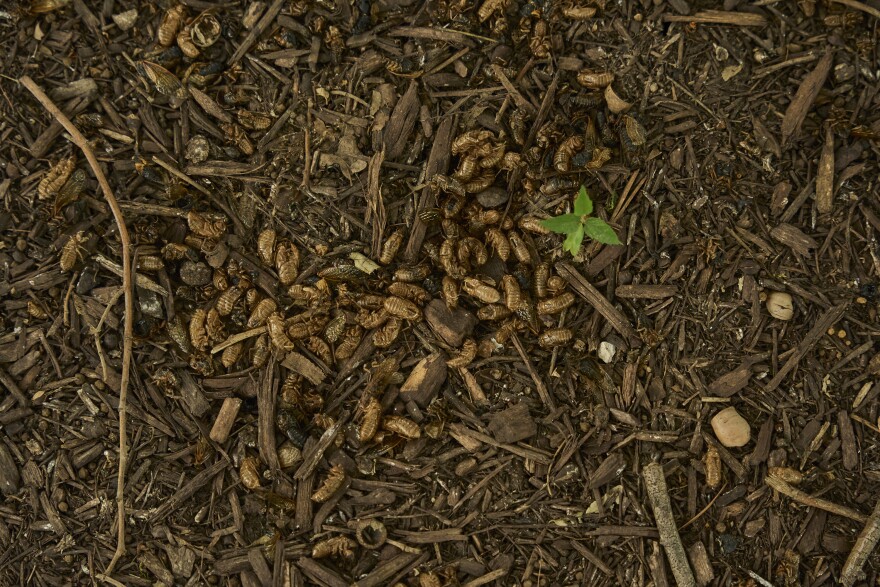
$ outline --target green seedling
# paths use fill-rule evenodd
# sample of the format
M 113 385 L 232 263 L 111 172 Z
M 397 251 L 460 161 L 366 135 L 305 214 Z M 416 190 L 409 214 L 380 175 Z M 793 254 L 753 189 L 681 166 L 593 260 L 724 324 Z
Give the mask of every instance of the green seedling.
M 590 216 L 593 211 L 593 203 L 588 194 L 585 186 L 582 185 L 574 202 L 574 212 L 546 219 L 541 222 L 542 226 L 555 233 L 563 234 L 567 236 L 563 244 L 563 250 L 571 252 L 572 256 L 577 256 L 585 236 L 604 244 L 619 245 L 621 242 L 611 227 L 601 218 Z

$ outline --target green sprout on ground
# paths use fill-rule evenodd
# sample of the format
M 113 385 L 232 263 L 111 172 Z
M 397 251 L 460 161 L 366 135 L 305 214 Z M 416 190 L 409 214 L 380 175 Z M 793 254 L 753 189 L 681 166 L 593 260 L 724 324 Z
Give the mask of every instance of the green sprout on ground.
M 540 223 L 551 232 L 568 235 L 563 244 L 563 250 L 571 252 L 572 256 L 577 256 L 585 236 L 604 244 L 617 245 L 622 244 L 613 229 L 603 219 L 589 215 L 593 212 L 593 203 L 587 192 L 585 186 L 581 186 L 574 203 L 574 212 L 546 219 Z

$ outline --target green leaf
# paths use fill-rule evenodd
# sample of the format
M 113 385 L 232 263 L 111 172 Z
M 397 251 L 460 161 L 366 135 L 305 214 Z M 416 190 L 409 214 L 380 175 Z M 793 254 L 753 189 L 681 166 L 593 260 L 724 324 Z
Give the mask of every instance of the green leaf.
M 574 203 L 574 215 L 581 216 L 591 214 L 593 210 L 593 203 L 587 192 L 586 188 L 582 184 Z
M 541 225 L 545 228 L 553 232 L 563 234 L 569 234 L 578 229 L 581 223 L 580 216 L 573 214 L 564 214 L 559 216 L 546 219 L 541 221 Z
M 602 219 L 594 217 L 586 218 L 584 225 L 585 232 L 590 238 L 603 244 L 616 245 L 622 244 L 613 229 Z
M 576 256 L 580 249 L 584 236 L 584 226 L 580 223 L 576 230 L 568 234 L 568 235 L 563 244 L 563 250 L 571 252 L 572 256 Z

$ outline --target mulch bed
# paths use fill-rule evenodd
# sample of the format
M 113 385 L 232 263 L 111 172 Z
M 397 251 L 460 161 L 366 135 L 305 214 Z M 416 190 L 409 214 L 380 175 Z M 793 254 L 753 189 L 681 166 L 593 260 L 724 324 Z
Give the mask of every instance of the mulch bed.
M 676 0 L 606 2 L 342 0 L 148 2 L 35 0 L 0 9 L 3 60 L 0 87 L 0 390 L 0 583 L 28 585 L 465 585 L 880 585 L 880 402 L 880 330 L 877 319 L 880 272 L 880 93 L 877 8 L 851 0 L 700 3 Z M 568 212 L 581 184 L 623 244 L 586 243 L 573 258 L 539 221 Z M 82 131 L 119 204 L 130 246 L 77 140 L 19 80 L 27 76 Z M 126 547 L 117 561 L 120 462 Z M 125 389 L 127 451 L 120 455 L 120 392 Z M 134 267 L 132 288 L 122 288 L 126 254 Z M 133 354 L 127 382 L 122 376 L 125 352 Z

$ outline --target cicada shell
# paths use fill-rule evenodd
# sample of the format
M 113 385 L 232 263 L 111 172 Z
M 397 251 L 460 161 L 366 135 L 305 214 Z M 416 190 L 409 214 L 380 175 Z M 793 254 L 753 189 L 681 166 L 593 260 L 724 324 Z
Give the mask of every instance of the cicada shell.
M 609 161 L 611 157 L 611 149 L 604 147 L 603 147 L 593 149 L 592 157 L 585 165 L 585 169 L 596 170 L 601 169 L 603 165 Z
M 487 243 L 501 260 L 505 262 L 509 259 L 511 252 L 511 246 L 505 234 L 499 229 L 494 227 L 487 230 L 485 236 Z
M 359 308 L 367 310 L 377 310 L 383 307 L 385 296 L 374 294 L 358 294 L 354 299 L 355 305 Z
M 277 236 L 276 231 L 270 228 L 266 228 L 258 235 L 257 242 L 257 249 L 260 259 L 267 266 L 272 268 L 275 264 L 275 248 Z
M 323 482 L 311 496 L 311 500 L 318 503 L 322 503 L 328 501 L 344 484 L 346 479 L 346 475 L 343 469 L 340 465 L 334 465 Z
M 519 286 L 519 283 L 513 275 L 505 275 L 501 277 L 501 288 L 504 292 L 504 304 L 506 308 L 512 312 L 515 312 L 522 304 L 523 297 L 522 290 Z
M 533 277 L 533 283 L 534 293 L 537 298 L 546 298 L 548 293 L 547 286 L 550 274 L 550 267 L 548 263 L 542 261 L 535 269 Z
M 236 123 L 232 122 L 224 122 L 219 125 L 225 136 L 227 142 L 233 145 L 245 156 L 251 156 L 254 152 L 254 147 L 244 129 Z
M 386 312 L 392 316 L 407 320 L 414 322 L 420 321 L 422 317 L 422 313 L 419 307 L 409 300 L 395 296 L 392 296 L 385 299 L 383 306 Z
M 329 319 L 324 315 L 314 314 L 311 310 L 305 313 L 294 317 L 287 321 L 287 332 L 289 337 L 293 340 L 303 339 L 320 334 Z
M 361 422 L 358 429 L 358 440 L 362 443 L 369 442 L 375 435 L 379 428 L 380 421 L 381 417 L 382 407 L 379 401 L 375 398 L 371 397 L 365 406 L 362 413 Z
M 221 355 L 221 362 L 225 368 L 230 369 L 237 363 L 243 352 L 243 342 L 238 342 L 224 349 Z
M 464 209 L 466 201 L 463 195 L 453 195 L 444 199 L 441 206 L 440 211 L 443 218 L 448 220 L 454 218 Z M 443 227 L 449 237 L 453 231 L 449 228 L 453 226 L 449 223 L 445 223 Z
M 329 345 L 322 339 L 316 336 L 310 336 L 306 345 L 308 349 L 327 365 L 333 365 L 333 355 Z
M 417 423 L 405 417 L 397 416 L 388 416 L 382 419 L 382 429 L 408 439 L 416 439 L 421 436 L 421 432 Z
M 396 270 L 393 276 L 393 281 L 410 282 L 419 282 L 427 278 L 430 273 L 430 268 L 426 265 L 414 265 L 416 266 L 402 267 Z
M 446 361 L 447 366 L 451 368 L 462 368 L 468 366 L 473 361 L 476 356 L 478 348 L 477 342 L 469 338 L 464 341 L 461 348 L 458 353 L 450 359 Z
M 220 294 L 215 303 L 215 307 L 221 316 L 227 316 L 231 314 L 235 305 L 244 292 L 238 286 L 234 286 L 228 288 Z
M 30 4 L 27 11 L 28 14 L 33 15 L 46 14 L 62 8 L 66 6 L 70 3 L 70 0 L 31 0 Z
M 260 460 L 256 457 L 247 457 L 242 460 L 239 469 L 239 476 L 243 485 L 250 490 L 255 490 L 261 487 L 261 476 L 259 470 L 259 466 Z
M 318 276 L 331 282 L 352 282 L 361 280 L 367 275 L 354 265 L 343 264 L 326 268 L 318 272 Z
M 192 30 L 190 26 L 184 26 L 178 33 L 176 37 L 177 46 L 184 55 L 190 59 L 194 59 L 198 57 L 200 53 L 199 48 L 192 42 Z
M 501 298 L 500 292 L 493 287 L 486 284 L 475 278 L 468 277 L 463 280 L 462 285 L 463 290 L 469 295 L 482 302 L 489 304 L 493 304 L 499 302 Z
M 337 346 L 334 353 L 334 357 L 338 363 L 350 358 L 359 345 L 362 337 L 362 331 L 361 327 L 356 325 L 347 329 L 341 341 Z
M 488 140 L 492 137 L 492 132 L 484 129 L 476 129 L 465 132 L 454 139 L 451 146 L 452 155 L 458 155 L 471 150 L 477 147 Z
M 28 300 L 27 305 L 27 312 L 29 316 L 38 320 L 43 320 L 48 318 L 49 314 L 39 305 L 32 300 Z
M 448 238 L 443 241 L 440 248 L 439 255 L 440 264 L 443 270 L 447 275 L 456 278 L 464 277 L 465 271 L 458 265 L 456 257 L 456 239 Z
M 526 163 L 521 154 L 516 152 L 506 152 L 499 164 L 499 169 L 506 171 L 514 171 L 525 167 Z
M 517 331 L 522 329 L 521 322 L 515 319 L 504 322 L 497 330 L 496 330 L 492 338 L 498 344 L 502 345 L 506 344 Z
M 209 341 L 215 343 L 224 340 L 226 336 L 223 322 L 219 313 L 215 307 L 208 310 L 205 325 L 206 331 Z
M 277 454 L 279 465 L 282 469 L 287 469 L 292 467 L 302 459 L 302 451 L 292 441 L 286 441 L 277 448 Z
M 397 339 L 400 334 L 403 322 L 401 319 L 391 315 L 384 325 L 375 330 L 373 334 L 373 344 L 378 348 L 387 348 Z
M 184 326 L 179 314 L 175 314 L 175 316 L 166 322 L 166 329 L 170 339 L 178 345 L 178 346 L 184 353 L 189 354 L 192 352 L 192 346 L 188 335 L 187 330 Z
M 294 284 L 289 287 L 287 293 L 292 299 L 292 304 L 296 306 L 313 306 L 321 302 L 322 297 L 316 288 L 309 286 L 304 286 L 300 284 Z
M 167 10 L 164 15 L 157 30 L 157 40 L 158 44 L 164 47 L 168 47 L 173 44 L 184 20 L 186 7 L 178 4 Z
M 187 216 L 187 220 L 189 228 L 194 234 L 201 237 L 215 240 L 220 238 L 227 230 L 225 219 L 218 217 L 213 217 L 204 213 L 194 211 L 190 211 Z
M 335 343 L 344 332 L 346 324 L 346 318 L 345 314 L 340 314 L 329 321 L 324 331 L 324 338 L 331 343 Z
M 194 44 L 198 47 L 203 49 L 211 46 L 219 39 L 221 31 L 221 26 L 217 17 L 209 13 L 203 13 L 194 20 L 190 26 L 191 30 L 191 37 Z
M 265 113 L 243 110 L 237 110 L 236 117 L 241 126 L 247 129 L 252 130 L 263 131 L 268 129 L 273 125 L 273 120 L 271 116 Z
M 480 166 L 480 161 L 475 155 L 463 156 L 456 170 L 453 174 L 451 178 L 459 182 L 467 182 L 473 178 Z
M 421 221 L 426 224 L 433 224 L 439 221 L 441 217 L 441 210 L 438 208 L 429 208 L 419 211 L 418 216 Z
M 380 326 L 386 322 L 390 315 L 384 307 L 374 311 L 361 310 L 355 317 L 355 322 L 365 329 L 369 330 Z
M 707 449 L 704 462 L 705 468 L 706 484 L 713 489 L 719 485 L 721 481 L 721 460 L 719 450 L 714 446 L 710 445 Z
M 252 311 L 248 319 L 247 326 L 249 328 L 254 328 L 264 325 L 269 316 L 277 310 L 277 304 L 271 298 L 264 298 L 258 302 Z
M 254 345 L 251 361 L 252 366 L 258 369 L 263 367 L 267 362 L 271 352 L 269 337 L 265 334 L 258 337 Z
M 506 306 L 498 304 L 490 304 L 485 306 L 480 307 L 477 312 L 477 318 L 481 320 L 491 321 L 500 320 L 508 317 L 513 313 Z
M 488 253 L 484 244 L 474 237 L 466 237 L 458 242 L 457 258 L 462 265 L 467 265 L 471 259 L 475 266 L 483 266 L 488 260 Z
M 528 116 L 527 111 L 516 109 L 511 112 L 509 119 L 509 122 L 511 130 L 511 136 L 516 144 L 521 146 L 525 143 L 528 133 L 528 123 L 527 125 Z
M 539 337 L 539 343 L 542 348 L 551 348 L 564 345 L 570 342 L 573 338 L 573 334 L 571 330 L 567 328 L 554 328 L 544 331 Z
M 84 236 L 84 232 L 80 231 L 71 236 L 63 246 L 61 250 L 60 259 L 60 266 L 63 271 L 70 271 L 75 267 L 80 255 L 81 245 L 87 240 Z
M 194 250 L 184 244 L 172 243 L 168 243 L 163 246 L 161 251 L 163 258 L 167 261 L 172 262 L 187 259 L 197 261 L 197 256 Z
M 283 317 L 279 313 L 274 313 L 267 318 L 267 323 L 269 339 L 275 347 L 282 351 L 289 351 L 293 350 L 295 346 L 292 340 L 288 337 Z
M 597 72 L 589 70 L 583 70 L 577 74 L 577 81 L 582 85 L 590 89 L 602 89 L 610 85 L 614 80 L 614 74 L 610 72 Z
M 487 153 L 480 161 L 480 167 L 487 169 L 493 169 L 499 166 L 503 161 L 506 151 L 506 145 L 502 142 L 493 145 L 489 148 Z
M 146 272 L 156 272 L 164 269 L 164 263 L 161 257 L 154 255 L 142 255 L 137 257 L 137 269 Z
M 208 314 L 206 310 L 199 308 L 194 311 L 191 317 L 189 325 L 189 338 L 194 348 L 201 351 L 207 349 L 209 342 L 206 327 L 206 323 Z
M 462 183 L 456 179 L 443 175 L 438 174 L 438 175 L 433 176 L 430 182 L 431 186 L 444 192 L 453 194 L 463 198 L 466 192 Z
M 574 135 L 565 139 L 558 147 L 554 156 L 554 166 L 557 171 L 561 173 L 568 172 L 571 168 L 571 160 L 576 153 L 583 149 L 584 145 L 584 141 L 582 137 L 578 135 Z
M 542 219 L 532 216 L 523 216 L 517 223 L 520 229 L 537 234 L 545 235 L 550 233 L 550 231 L 542 225 Z
M 404 282 L 392 282 L 387 289 L 388 293 L 394 296 L 407 299 L 419 304 L 427 303 L 431 298 L 430 294 L 423 288 L 415 284 Z
M 167 69 L 156 63 L 148 61 L 140 61 L 138 64 L 138 69 L 146 80 L 148 80 L 159 93 L 169 96 L 185 97 L 185 90 L 179 78 Z
M 509 231 L 507 235 L 514 255 L 519 262 L 528 265 L 532 263 L 530 252 L 523 238 L 516 231 Z
M 316 543 L 313 547 L 312 554 L 312 558 L 317 559 L 329 557 L 337 557 L 349 559 L 354 557 L 354 548 L 357 542 L 346 536 L 338 536 Z
M 230 288 L 228 274 L 221 268 L 214 270 L 212 277 L 212 284 L 215 289 L 219 292 L 224 292 Z M 250 293 L 251 289 L 247 291 Z
M 534 56 L 539 59 L 547 59 L 550 55 L 551 45 L 548 36 L 548 25 L 546 20 L 542 19 L 536 21 L 532 30 L 529 40 L 529 46 Z
M 593 17 L 597 13 L 597 8 L 593 6 L 573 5 L 563 6 L 562 13 L 564 17 L 573 20 L 587 20 Z
M 484 191 L 494 183 L 495 177 L 495 172 L 490 170 L 472 179 L 464 184 L 465 193 L 474 194 Z
M 508 0 L 484 0 L 477 13 L 480 22 L 484 22 L 490 18 L 495 12 L 503 10 Z
M 390 264 L 394 259 L 403 242 L 405 233 L 404 233 L 403 229 L 397 229 L 390 235 L 383 245 L 378 261 L 384 265 Z
M 432 571 L 425 573 L 421 573 L 418 578 L 419 580 L 419 587 L 442 587 L 442 583 L 440 577 Z
M 60 189 L 64 186 L 74 171 L 76 161 L 74 157 L 68 157 L 61 160 L 51 167 L 38 185 L 37 192 L 39 199 L 46 199 L 57 194 Z
M 549 315 L 558 313 L 572 305 L 575 300 L 574 294 L 570 292 L 566 292 L 557 296 L 539 301 L 536 306 L 537 310 L 540 315 Z
M 300 255 L 298 248 L 292 243 L 279 243 L 276 248 L 275 257 L 275 266 L 277 270 L 280 282 L 286 286 L 292 284 L 296 279 L 299 273 Z
M 640 122 L 632 116 L 628 115 L 623 116 L 625 132 L 625 138 L 627 138 L 633 147 L 643 146 L 647 140 L 647 132 Z
M 282 408 L 276 411 L 275 424 L 285 435 L 295 447 L 302 449 L 307 439 L 306 435 L 302 432 L 303 424 L 307 417 L 302 410 L 298 399 L 297 404 Z
M 539 325 L 537 309 L 533 299 L 529 295 L 524 295 L 521 303 L 514 311 L 519 318 L 523 320 L 526 324 L 533 332 L 537 333 Z
M 443 299 L 446 304 L 447 308 L 451 310 L 457 307 L 459 292 L 459 283 L 454 278 L 447 276 L 443 277 L 441 288 L 441 291 Z
M 553 296 L 557 296 L 562 293 L 565 289 L 567 285 L 565 280 L 559 276 L 555 275 L 548 278 L 546 282 L 546 288 L 549 295 Z

